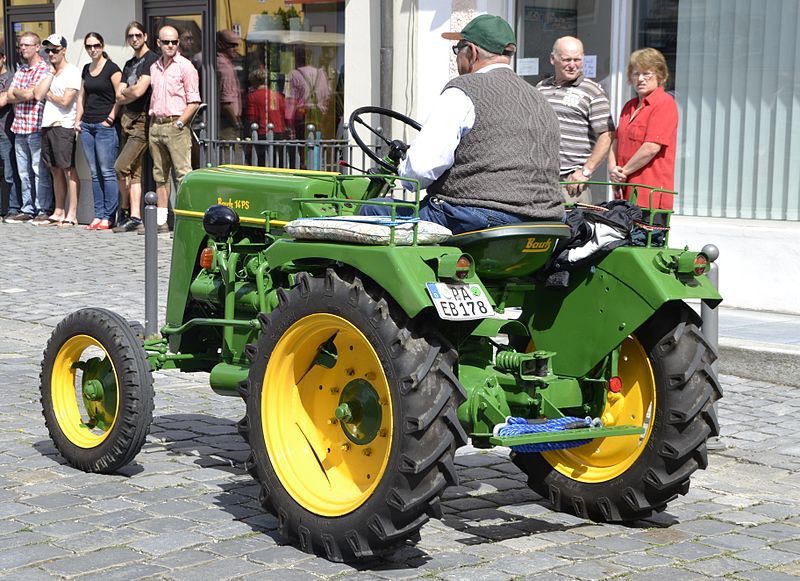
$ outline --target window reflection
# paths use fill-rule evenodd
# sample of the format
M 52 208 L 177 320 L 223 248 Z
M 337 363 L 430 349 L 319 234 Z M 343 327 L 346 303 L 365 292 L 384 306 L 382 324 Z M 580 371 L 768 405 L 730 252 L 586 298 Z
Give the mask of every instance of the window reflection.
M 334 139 L 342 130 L 344 44 L 344 2 L 300 2 L 288 0 L 271 2 L 266 6 L 257 0 L 243 0 L 232 3 L 219 0 L 217 6 L 217 31 L 225 34 L 222 40 L 217 35 L 218 53 L 231 61 L 223 63 L 223 76 L 217 67 L 218 96 L 222 99 L 218 118 L 219 138 L 228 139 L 234 134 L 236 105 L 231 95 L 231 66 L 236 73 L 236 85 L 240 92 L 240 126 L 234 135 L 243 138 L 251 137 L 251 124 L 257 124 L 256 135 L 267 135 L 267 124 L 271 124 L 274 138 L 306 138 L 310 124 L 321 139 Z M 233 48 L 228 41 L 237 38 L 242 40 Z

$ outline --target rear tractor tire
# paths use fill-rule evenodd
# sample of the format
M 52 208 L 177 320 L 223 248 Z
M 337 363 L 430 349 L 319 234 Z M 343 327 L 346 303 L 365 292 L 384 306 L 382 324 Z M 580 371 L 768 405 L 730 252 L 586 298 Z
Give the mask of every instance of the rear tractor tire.
M 247 468 L 261 486 L 260 499 L 265 509 L 277 516 L 282 535 L 305 551 L 336 561 L 349 561 L 382 553 L 415 538 L 429 516 L 441 516 L 439 501 L 443 488 L 458 481 L 453 461 L 455 450 L 466 442 L 466 435 L 457 420 L 456 409 L 466 396 L 452 370 L 457 353 L 426 324 L 416 325 L 379 288 L 367 290 L 358 275 L 345 279 L 332 269 L 318 276 L 299 274 L 295 288 L 281 293 L 278 309 L 268 315 L 261 315 L 262 333 L 255 348 L 247 386 L 241 389 L 248 411 L 238 427 L 252 449 Z
M 130 462 L 143 446 L 152 420 L 154 397 L 151 369 L 140 339 L 125 319 L 106 309 L 88 308 L 71 313 L 56 326 L 44 351 L 40 379 L 41 402 L 46 425 L 55 446 L 71 466 L 87 472 L 112 473 Z
M 643 436 L 627 436 L 599 439 L 580 447 L 537 454 L 513 453 L 513 461 L 528 477 L 528 485 L 552 503 L 555 509 L 599 522 L 629 521 L 648 517 L 654 512 L 662 511 L 671 500 L 688 492 L 691 474 L 707 466 L 706 440 L 720 432 L 713 403 L 721 397 L 721 388 L 711 365 L 717 357 L 697 326 L 692 323 L 694 316 L 684 304 L 667 304 L 623 342 L 619 365 L 622 391 L 607 401 L 602 417 L 607 424 L 637 424 L 646 428 Z

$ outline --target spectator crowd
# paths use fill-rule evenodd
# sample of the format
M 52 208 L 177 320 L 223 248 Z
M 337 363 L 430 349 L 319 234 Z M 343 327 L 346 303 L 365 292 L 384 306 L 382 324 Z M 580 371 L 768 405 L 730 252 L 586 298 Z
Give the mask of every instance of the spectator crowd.
M 145 152 L 150 153 L 158 198 L 157 223 L 160 232 L 168 232 L 167 219 L 170 178 L 174 176 L 177 186 L 191 169 L 192 145 L 189 123 L 200 105 L 199 78 L 196 67 L 179 52 L 179 33 L 172 25 L 161 26 L 156 39 L 158 53 L 149 49 L 147 32 L 140 22 L 131 22 L 124 31 L 133 55 L 121 68 L 107 56 L 103 34 L 91 31 L 82 39 L 90 62 L 80 69 L 66 59 L 67 39 L 55 33 L 43 40 L 34 32 L 24 32 L 16 39 L 20 65 L 12 75 L 0 47 L 0 155 L 3 165 L 3 202 L 0 213 L 4 222 L 68 228 L 77 227 L 79 180 L 75 165 L 76 146 L 81 145 L 91 174 L 94 218 L 84 229 L 143 233 L 141 214 L 142 180 Z
M 65 228 L 78 228 L 79 179 L 75 164 L 76 146 L 80 143 L 91 174 L 94 217 L 83 229 L 142 233 L 141 202 L 145 153 L 150 154 L 158 202 L 157 217 L 159 232 L 166 232 L 171 179 L 178 185 L 193 166 L 192 119 L 200 105 L 198 65 L 203 58 L 200 52 L 182 55 L 182 48 L 191 44 L 175 26 L 165 25 L 158 30 L 153 51 L 148 47 L 148 35 L 142 23 L 130 22 L 124 36 L 134 55 L 120 67 L 106 54 L 104 37 L 91 31 L 82 39 L 89 62 L 80 69 L 66 59 L 67 39 L 54 33 L 43 40 L 33 32 L 22 32 L 16 40 L 20 64 L 12 74 L 7 57 L 0 46 L 0 158 L 3 163 L 1 221 Z M 549 58 L 555 72 L 536 86 L 557 115 L 560 135 L 559 174 L 564 202 L 593 202 L 589 183 L 594 172 L 607 159 L 611 180 L 620 184 L 643 183 L 669 190 L 673 189 L 678 112 L 673 99 L 663 90 L 669 75 L 663 55 L 651 48 L 633 53 L 626 74 L 637 95 L 623 107 L 617 128 L 605 90 L 583 74 L 584 45 L 574 36 L 557 39 Z M 287 78 L 285 94 L 270 87 L 266 70 L 258 68 L 248 74 L 249 90 L 243 95 L 234 64 L 241 39 L 231 30 L 218 31 L 215 68 L 219 88 L 220 140 L 236 140 L 248 135 L 254 123 L 258 139 L 282 139 L 300 137 L 309 123 L 318 127 L 329 103 L 329 88 L 325 70 L 306 63 L 304 50 L 295 55 L 295 68 Z M 638 189 L 636 202 L 643 207 L 672 209 L 672 195 Z M 474 56 L 466 36 L 453 48 L 457 58 Z M 256 150 L 259 165 L 283 165 L 281 154 L 268 161 L 264 151 Z M 630 199 L 631 186 L 614 188 L 616 197 Z

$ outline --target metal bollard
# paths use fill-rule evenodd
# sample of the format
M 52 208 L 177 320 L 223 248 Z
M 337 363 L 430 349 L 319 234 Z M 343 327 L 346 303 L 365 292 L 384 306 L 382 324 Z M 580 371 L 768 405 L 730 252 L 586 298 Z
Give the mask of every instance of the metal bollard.
M 717 308 L 711 309 L 705 302 L 701 302 L 701 316 L 703 333 L 715 350 L 718 350 L 719 342 L 719 312 Z M 710 262 L 709 272 L 706 275 L 715 289 L 719 289 L 719 276 L 718 267 L 716 261 L 719 255 L 719 248 L 712 244 L 707 244 L 702 248 L 701 252 L 707 256 Z M 717 361 L 712 366 L 716 372 L 717 369 Z
M 158 333 L 158 268 L 157 205 L 157 193 L 150 191 L 145 194 L 144 199 L 145 204 L 144 209 L 143 220 L 145 231 L 145 337 L 152 337 Z

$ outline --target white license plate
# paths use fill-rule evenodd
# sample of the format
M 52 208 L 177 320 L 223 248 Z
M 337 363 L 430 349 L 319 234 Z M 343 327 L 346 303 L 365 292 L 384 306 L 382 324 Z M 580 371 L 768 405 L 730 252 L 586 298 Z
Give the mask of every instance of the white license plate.
M 440 318 L 450 320 L 471 320 L 494 316 L 495 312 L 483 290 L 478 284 L 427 282 L 426 287 Z

